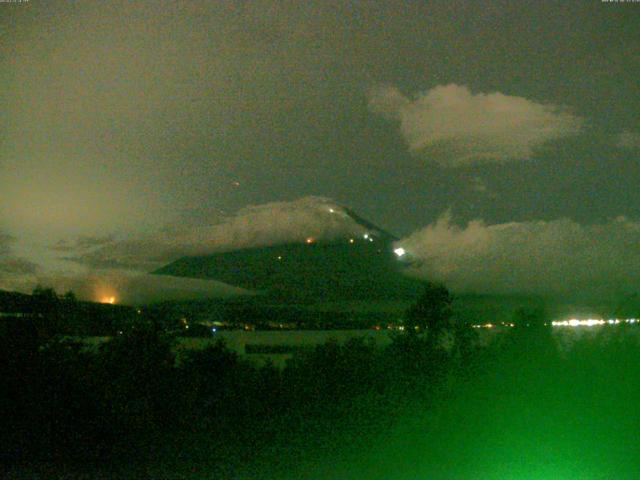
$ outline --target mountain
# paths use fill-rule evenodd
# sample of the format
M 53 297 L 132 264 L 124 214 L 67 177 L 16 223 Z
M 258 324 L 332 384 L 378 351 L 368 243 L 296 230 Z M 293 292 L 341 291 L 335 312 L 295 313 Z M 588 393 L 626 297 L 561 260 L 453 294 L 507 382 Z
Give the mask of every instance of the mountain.
M 230 251 L 199 256 L 184 257 L 152 273 L 193 278 L 213 279 L 236 286 L 264 293 L 277 299 L 301 301 L 312 301 L 412 298 L 422 291 L 422 282 L 403 275 L 402 271 L 406 268 L 409 260 L 407 255 L 401 250 L 394 251 L 393 243 L 397 238 L 351 211 L 344 209 L 349 221 L 355 226 L 353 233 L 327 240 L 309 237 L 302 243 L 289 243 Z

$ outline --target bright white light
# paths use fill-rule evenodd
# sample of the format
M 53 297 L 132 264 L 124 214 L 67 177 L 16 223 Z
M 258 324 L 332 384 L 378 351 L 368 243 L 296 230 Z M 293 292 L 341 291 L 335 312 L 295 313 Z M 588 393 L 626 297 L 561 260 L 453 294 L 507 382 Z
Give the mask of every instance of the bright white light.
M 394 253 L 399 257 L 402 257 L 407 252 L 401 247 L 399 248 L 394 249 Z
M 335 210 L 333 208 L 329 208 L 329 212 L 331 213 L 335 213 Z
M 363 235 L 364 239 L 369 239 L 369 235 L 370 234 L 366 233 Z
M 639 321 L 635 318 L 623 319 L 610 319 L 606 320 L 602 319 L 593 319 L 593 318 L 581 320 L 579 319 L 573 318 L 568 320 L 554 321 L 552 322 L 552 326 L 557 327 L 581 327 L 585 326 L 587 327 L 607 325 L 633 324 Z

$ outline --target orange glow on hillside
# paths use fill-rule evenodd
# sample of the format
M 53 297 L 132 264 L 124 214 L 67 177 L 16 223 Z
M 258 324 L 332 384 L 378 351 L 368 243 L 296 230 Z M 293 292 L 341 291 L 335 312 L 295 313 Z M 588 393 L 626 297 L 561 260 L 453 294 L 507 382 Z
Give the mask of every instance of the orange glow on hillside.
M 100 303 L 109 304 L 115 304 L 116 300 L 115 297 L 111 296 L 101 297 Z

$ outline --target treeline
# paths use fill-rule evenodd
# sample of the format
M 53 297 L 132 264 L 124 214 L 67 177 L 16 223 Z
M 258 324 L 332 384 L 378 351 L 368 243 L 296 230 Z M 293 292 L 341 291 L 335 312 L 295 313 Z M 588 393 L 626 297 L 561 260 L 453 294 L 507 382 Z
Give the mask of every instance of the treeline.
M 295 357 L 283 371 L 269 366 L 258 368 L 246 363 L 220 343 L 203 350 L 183 351 L 177 357 L 172 338 L 150 323 L 115 337 L 92 352 L 85 351 L 81 343 L 52 339 L 43 344 L 37 336 L 5 336 L 0 347 L 0 416 L 5 421 L 0 433 L 1 457 L 4 462 L 57 462 L 102 463 L 109 459 L 121 464 L 180 457 L 182 449 L 174 444 L 177 439 L 198 444 L 196 450 L 201 458 L 217 458 L 222 466 L 237 454 L 219 455 L 234 445 L 242 450 L 263 440 L 265 444 L 280 438 L 298 439 L 309 438 L 309 426 L 327 421 L 337 429 L 366 418 L 393 419 L 393 411 L 401 411 L 401 405 L 438 387 L 448 376 L 469 370 L 474 354 L 471 348 L 444 350 L 435 348 L 417 335 L 401 335 L 386 349 L 361 340 L 352 340 L 343 345 L 331 342 Z
M 453 328 L 462 324 L 479 323 L 472 312 L 461 312 L 453 309 L 453 297 L 443 285 L 426 283 L 423 293 L 405 315 L 391 314 L 387 312 L 319 311 L 297 305 L 271 304 L 262 297 L 173 302 L 165 302 L 138 308 L 122 305 L 103 304 L 78 300 L 72 290 L 60 295 L 52 288 L 38 287 L 29 295 L 5 292 L 0 292 L 0 311 L 4 319 L 0 323 L 0 335 L 6 334 L 13 335 L 22 330 L 35 330 L 42 338 L 50 338 L 56 335 L 79 336 L 113 336 L 150 322 L 169 332 L 184 336 L 211 337 L 213 324 L 218 329 L 303 329 L 322 330 L 384 328 L 388 326 L 396 328 L 404 324 L 410 328 L 417 327 L 420 332 L 428 328 L 433 332 L 437 331 L 444 325 Z M 535 327 L 548 323 L 549 315 L 542 307 L 517 307 L 512 313 L 510 322 L 518 326 Z M 426 319 L 430 319 L 431 325 L 427 326 Z
M 0 433 L 0 460 L 6 465 L 75 463 L 83 468 L 130 468 L 134 465 L 169 464 L 168 470 L 184 464 L 205 464 L 223 478 L 266 452 L 309 452 L 316 448 L 335 449 L 335 435 L 350 435 L 353 446 L 386 428 L 413 403 L 428 405 L 441 390 L 475 377 L 492 362 L 497 350 L 481 348 L 475 340 L 473 329 L 457 324 L 452 317 L 451 296 L 444 287 L 433 285 L 407 314 L 404 332 L 397 334 L 385 348 L 359 338 L 341 344 L 330 342 L 294 356 L 282 371 L 271 366 L 256 368 L 219 343 L 202 350 L 175 349 L 177 338 L 162 321 L 147 314 L 137 314 L 136 321 L 94 350 L 82 343 L 25 329 L 0 335 L 0 417 L 5 421 Z M 64 300 L 57 297 L 48 299 L 40 320 L 55 322 L 58 308 L 64 308 Z M 527 338 L 521 344 L 531 345 Z
M 0 292 L 0 311 L 3 315 L 3 319 L 0 323 L 0 335 L 21 335 L 25 332 L 34 331 L 42 339 L 51 338 L 56 335 L 94 336 L 111 336 L 143 321 L 139 310 L 130 306 L 103 304 L 93 302 L 79 301 L 71 290 L 63 294 L 58 294 L 53 288 L 36 287 L 30 295 L 6 292 Z

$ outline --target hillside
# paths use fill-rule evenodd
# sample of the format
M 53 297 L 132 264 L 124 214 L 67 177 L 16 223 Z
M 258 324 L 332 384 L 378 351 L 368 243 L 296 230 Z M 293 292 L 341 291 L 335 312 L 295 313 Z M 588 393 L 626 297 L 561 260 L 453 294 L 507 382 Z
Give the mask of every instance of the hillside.
M 387 299 L 413 297 L 421 291 L 423 285 L 420 281 L 406 277 L 402 272 L 405 265 L 392 250 L 390 242 L 345 239 L 341 242 L 315 242 L 307 244 L 293 244 L 241 250 L 204 256 L 182 258 L 154 272 L 160 275 L 213 279 L 237 286 L 266 293 L 272 297 L 300 301 L 308 300 L 327 301 L 334 299 Z

